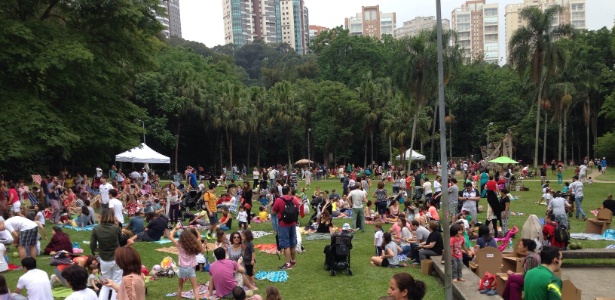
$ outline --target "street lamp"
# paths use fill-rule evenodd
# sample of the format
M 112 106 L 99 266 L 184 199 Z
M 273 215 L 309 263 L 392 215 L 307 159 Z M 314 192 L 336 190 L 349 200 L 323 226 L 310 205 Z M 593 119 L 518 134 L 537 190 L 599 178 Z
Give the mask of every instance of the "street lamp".
M 308 128 L 307 132 L 307 136 L 308 154 L 308 169 L 311 168 L 311 164 L 310 149 L 310 136 L 311 128 Z
M 145 134 L 144 121 L 140 119 L 137 119 L 137 121 L 142 123 L 143 135 L 143 143 L 145 144 L 146 142 L 145 138 Z

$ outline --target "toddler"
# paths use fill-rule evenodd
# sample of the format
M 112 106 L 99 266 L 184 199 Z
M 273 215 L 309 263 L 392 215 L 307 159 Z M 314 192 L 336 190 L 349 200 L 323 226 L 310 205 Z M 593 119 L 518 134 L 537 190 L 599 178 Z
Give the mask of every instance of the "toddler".
M 588 177 L 588 181 L 587 181 L 590 186 L 594 183 L 593 182 L 592 177 Z
M 266 210 L 264 206 L 261 206 L 259 209 L 260 213 L 259 211 L 258 217 L 260 221 L 268 221 L 269 219 L 269 215 Z
M 98 295 L 102 286 L 102 282 L 100 277 L 99 270 L 97 266 L 91 266 L 89 267 L 90 273 L 87 283 L 87 287 L 95 291 L 97 295 Z
M 452 281 L 456 282 L 460 281 L 463 282 L 466 280 L 462 278 L 463 258 L 463 252 L 469 255 L 468 250 L 465 245 L 464 232 L 463 226 L 458 223 L 456 223 L 451 226 L 450 231 L 451 234 L 450 243 L 452 262 L 453 267 L 452 268 Z
M 237 217 L 237 219 L 239 224 L 239 228 L 241 231 L 243 227 L 243 231 L 247 229 L 247 214 L 245 210 L 245 207 L 241 206 L 239 207 L 239 211 Z
M 374 236 L 374 244 L 377 256 L 381 256 L 382 254 L 382 247 L 383 235 L 382 224 L 379 220 L 374 223 L 375 231 L 376 229 Z
M 252 289 L 257 290 L 254 279 L 255 279 L 254 275 L 254 267 L 256 258 L 254 246 L 252 242 L 254 237 L 251 230 L 245 230 L 242 232 L 243 250 L 243 261 L 245 269 L 246 275 L 250 283 L 254 288 Z

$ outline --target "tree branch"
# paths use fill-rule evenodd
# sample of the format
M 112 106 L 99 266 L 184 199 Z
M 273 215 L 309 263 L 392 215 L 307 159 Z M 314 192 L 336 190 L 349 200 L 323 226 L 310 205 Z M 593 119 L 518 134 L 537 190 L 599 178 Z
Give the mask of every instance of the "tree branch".
M 43 14 L 40 18 L 41 21 L 46 20 L 51 14 L 51 12 L 56 5 L 58 4 L 59 0 L 53 0 L 47 8 Z

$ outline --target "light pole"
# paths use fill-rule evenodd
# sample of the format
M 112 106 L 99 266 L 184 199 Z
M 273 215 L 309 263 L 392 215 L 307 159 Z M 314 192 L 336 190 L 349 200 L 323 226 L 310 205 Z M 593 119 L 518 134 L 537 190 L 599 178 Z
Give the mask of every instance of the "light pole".
M 308 169 L 312 168 L 311 167 L 311 163 L 310 148 L 310 136 L 311 128 L 308 128 L 307 132 L 307 136 L 308 154 Z
M 136 120 L 142 123 L 143 135 L 143 143 L 145 144 L 146 142 L 145 138 L 145 134 L 144 121 L 140 119 L 138 119 Z

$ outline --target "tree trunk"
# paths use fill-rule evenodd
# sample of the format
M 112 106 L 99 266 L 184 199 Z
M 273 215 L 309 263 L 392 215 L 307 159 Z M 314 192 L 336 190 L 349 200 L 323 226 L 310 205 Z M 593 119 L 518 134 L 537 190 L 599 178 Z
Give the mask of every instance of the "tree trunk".
M 392 154 L 392 140 L 390 136 L 389 137 L 389 161 L 391 162 L 393 161 Z M 386 168 L 386 166 L 382 166 L 385 168 Z
M 364 161 L 363 168 L 366 168 L 367 164 L 367 160 L 368 144 L 368 134 L 367 130 L 364 135 L 365 136 L 364 151 Z M 308 150 L 309 152 L 309 149 Z
M 370 127 L 371 145 L 371 156 L 370 165 L 374 163 L 374 138 L 373 127 L 374 126 Z
M 288 170 L 290 173 L 292 166 L 291 156 L 290 141 L 290 134 L 287 133 L 286 136 L 286 142 L 287 150 L 288 162 L 289 170 Z
M 566 165 L 568 157 L 567 156 L 567 121 L 568 109 L 567 107 L 564 113 L 563 130 L 563 153 L 564 165 Z
M 449 123 L 449 151 L 450 149 L 449 159 L 452 158 L 452 143 L 453 145 L 452 136 L 452 123 L 453 122 Z
M 176 142 L 175 149 L 174 168 L 174 172 L 177 173 L 178 171 L 178 154 L 180 135 L 180 127 L 181 129 L 180 122 L 181 124 L 179 117 L 177 121 L 176 134 Z
M 587 116 L 584 116 L 586 120 L 586 124 L 585 122 L 586 128 L 586 154 L 589 158 L 590 154 L 589 150 L 590 148 L 590 135 L 591 115 L 591 108 L 589 102 L 589 96 L 586 96 L 586 100 L 587 112 L 586 111 Z
M 535 137 L 534 158 L 534 167 L 538 167 L 538 142 L 540 131 L 540 104 L 543 86 L 542 73 L 543 75 L 542 67 L 542 63 L 540 66 L 539 79 L 539 83 L 537 97 L 537 103 L 536 101 L 537 107 L 536 117 L 535 132 Z
M 410 154 L 408 158 L 408 162 L 407 166 L 406 173 L 410 171 L 411 170 L 412 156 L 412 148 L 413 150 L 415 136 L 416 128 L 418 122 L 418 118 L 420 107 L 416 107 L 416 111 L 414 117 L 412 131 L 411 136 L 411 140 L 409 150 L 410 148 Z
M 227 128 L 226 133 L 227 143 L 229 151 L 229 160 L 230 166 L 232 169 L 233 165 L 233 155 L 232 150 L 233 152 L 232 141 L 232 134 Z
M 260 126 L 258 126 L 256 130 L 256 139 L 257 163 L 257 167 L 260 168 Z
M 218 130 L 218 136 L 219 146 L 218 150 L 220 159 L 220 170 L 221 172 L 224 168 L 223 157 L 223 145 L 221 137 L 222 133 L 222 131 L 220 130 Z
M 558 158 L 558 162 L 561 161 L 562 157 L 562 125 L 561 114 L 560 117 L 558 119 L 558 152 L 557 156 Z
M 547 111 L 545 108 L 544 112 L 545 118 L 544 116 L 545 121 L 544 119 L 543 139 L 543 162 L 547 162 L 546 150 L 547 140 L 547 121 L 548 117 L 547 115 Z
M 252 138 L 251 132 L 248 132 L 248 138 L 247 155 L 247 167 L 249 172 L 249 168 L 251 167 L 250 162 L 251 144 L 251 136 Z

